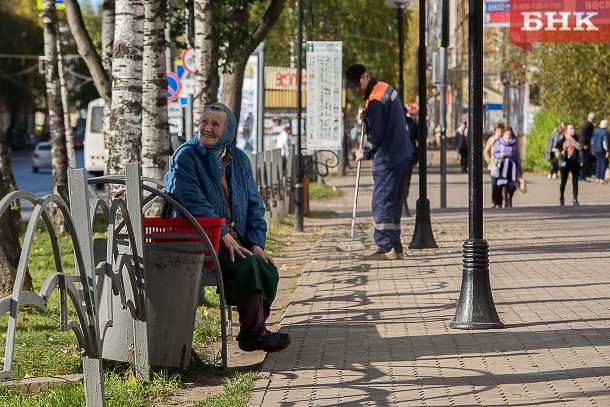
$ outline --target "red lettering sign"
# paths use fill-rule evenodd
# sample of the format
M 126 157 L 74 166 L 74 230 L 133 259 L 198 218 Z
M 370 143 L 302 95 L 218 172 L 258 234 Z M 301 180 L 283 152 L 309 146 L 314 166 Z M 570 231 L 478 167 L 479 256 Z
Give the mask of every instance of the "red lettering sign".
M 610 0 L 510 0 L 510 41 L 516 45 L 530 51 L 534 42 L 610 42 Z

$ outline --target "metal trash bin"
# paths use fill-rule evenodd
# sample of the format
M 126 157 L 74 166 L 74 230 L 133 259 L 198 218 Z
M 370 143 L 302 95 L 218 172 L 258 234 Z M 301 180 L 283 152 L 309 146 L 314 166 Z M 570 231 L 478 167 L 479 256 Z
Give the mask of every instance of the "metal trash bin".
M 162 243 L 158 244 L 152 243 L 144 245 L 144 267 L 146 299 L 146 318 L 149 353 L 149 362 L 151 366 L 166 367 L 184 367 L 189 365 L 198 296 L 204 257 L 200 250 L 195 250 L 192 243 Z M 102 354 L 103 358 L 126 362 L 133 362 L 133 337 L 133 322 L 128 309 L 122 309 L 119 296 L 113 296 L 113 326 L 106 332 Z M 129 281 L 127 271 L 123 270 L 124 281 Z

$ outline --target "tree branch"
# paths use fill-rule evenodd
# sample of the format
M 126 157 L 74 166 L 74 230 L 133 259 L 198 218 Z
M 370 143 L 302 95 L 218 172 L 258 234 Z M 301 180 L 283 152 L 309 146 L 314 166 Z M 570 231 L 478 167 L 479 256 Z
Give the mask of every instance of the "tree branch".
M 109 107 L 111 104 L 111 85 L 109 76 L 102 64 L 102 60 L 96 51 L 85 27 L 80 8 L 76 0 L 65 0 L 67 20 L 73 36 L 79 53 L 85 62 L 91 74 L 95 86 L 99 93 Z
M 252 41 L 245 48 L 244 55 L 250 55 L 265 38 L 281 14 L 285 6 L 286 0 L 272 0 L 263 17 L 262 18 L 260 23 L 253 33 L 252 36 Z

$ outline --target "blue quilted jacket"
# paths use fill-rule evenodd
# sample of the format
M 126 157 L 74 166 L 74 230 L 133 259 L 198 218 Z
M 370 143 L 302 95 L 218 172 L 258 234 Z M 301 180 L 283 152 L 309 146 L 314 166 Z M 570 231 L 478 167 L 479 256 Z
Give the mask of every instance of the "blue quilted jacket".
M 179 202 L 195 217 L 218 217 L 227 219 L 227 225 L 222 227 L 221 232 L 223 236 L 231 230 L 228 225 L 232 222 L 247 248 L 254 244 L 265 248 L 267 225 L 263 218 L 265 211 L 264 206 L 253 177 L 250 161 L 244 152 L 231 144 L 235 133 L 235 119 L 231 111 L 225 105 L 217 104 L 223 106 L 227 112 L 227 122 L 222 136 L 213 150 L 205 148 L 196 137 L 182 144 L 171 157 L 169 169 L 164 178 L 167 191 L 176 195 Z M 222 168 L 222 160 L 216 155 L 216 151 L 226 147 L 233 158 L 227 169 L 227 181 L 231 194 L 232 220 L 229 217 L 221 184 Z

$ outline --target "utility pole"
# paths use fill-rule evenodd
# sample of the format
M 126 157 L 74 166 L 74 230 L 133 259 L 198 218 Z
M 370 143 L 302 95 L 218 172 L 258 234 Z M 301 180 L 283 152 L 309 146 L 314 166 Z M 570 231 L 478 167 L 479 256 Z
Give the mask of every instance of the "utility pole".
M 295 223 L 294 227 L 297 232 L 303 232 L 304 228 L 304 199 L 303 180 L 304 176 L 302 154 L 302 128 L 301 124 L 302 118 L 302 34 L 302 0 L 297 0 L 297 44 L 296 48 L 297 54 L 297 154 L 297 178 L 295 186 Z
M 447 99 L 446 95 L 447 91 L 447 49 L 449 41 L 449 0 L 442 0 L 441 19 L 441 46 L 439 50 L 440 74 L 440 104 L 439 111 L 441 128 L 440 145 L 440 208 L 447 208 L 447 200 L 446 196 L 447 186 L 447 128 L 446 111 Z

